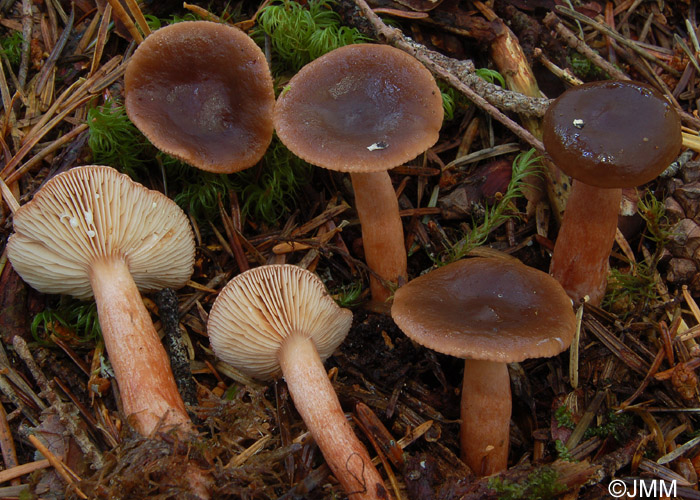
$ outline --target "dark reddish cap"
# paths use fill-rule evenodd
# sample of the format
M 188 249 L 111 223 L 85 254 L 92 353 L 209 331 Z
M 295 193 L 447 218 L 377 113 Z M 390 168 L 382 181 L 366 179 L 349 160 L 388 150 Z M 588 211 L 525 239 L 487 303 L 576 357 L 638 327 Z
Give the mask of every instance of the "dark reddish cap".
M 650 181 L 656 177 L 673 162 L 679 153 L 682 141 L 680 117 L 673 106 L 655 89 L 642 83 L 623 81 L 603 81 L 584 84 L 567 90 L 549 106 L 543 121 L 543 140 L 545 148 L 554 161 L 566 174 L 589 185 L 605 188 L 635 187 Z
M 231 173 L 250 167 L 260 160 L 270 143 L 273 131 L 272 116 L 274 105 L 274 94 L 272 78 L 263 52 L 245 33 L 234 27 L 206 21 L 176 23 L 155 31 L 138 47 L 128 64 L 125 75 L 126 109 L 131 120 L 157 148 L 203 170 L 220 173 Z
M 431 73 L 411 56 L 398 49 L 386 45 L 366 44 L 355 44 L 336 49 L 306 65 L 292 78 L 279 97 L 275 108 L 274 123 L 278 136 L 293 153 L 312 164 L 334 170 L 365 172 L 386 170 L 407 162 L 426 150 L 437 141 L 443 118 L 442 97 Z
M 532 358 L 553 356 L 568 348 L 573 338 L 576 322 L 571 301 L 559 283 L 549 275 L 516 261 L 488 258 L 471 258 L 452 263 L 416 278 L 396 291 L 391 312 L 393 319 L 405 334 L 418 343 L 438 352 L 464 358 L 497 362 L 517 362 Z

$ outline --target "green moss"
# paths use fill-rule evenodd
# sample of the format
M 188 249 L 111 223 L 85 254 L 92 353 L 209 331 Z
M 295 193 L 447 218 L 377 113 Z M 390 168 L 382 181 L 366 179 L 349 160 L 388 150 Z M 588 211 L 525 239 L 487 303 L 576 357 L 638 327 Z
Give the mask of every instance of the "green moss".
M 70 331 L 79 342 L 91 341 L 101 337 L 101 331 L 95 301 L 81 301 L 63 295 L 57 308 L 47 308 L 35 316 L 31 325 L 31 331 L 35 340 L 45 346 L 53 343 L 49 340 L 52 334 L 61 337 L 62 333 L 56 330 L 60 327 Z
M 482 223 L 474 224 L 471 231 L 467 233 L 458 241 L 452 244 L 447 254 L 439 265 L 450 263 L 465 257 L 471 250 L 486 243 L 491 232 L 509 219 L 517 216 L 512 210 L 511 205 L 522 196 L 522 189 L 525 184 L 525 179 L 530 175 L 538 175 L 541 170 L 540 158 L 534 154 L 536 150 L 532 149 L 527 152 L 519 154 L 513 161 L 511 179 L 505 192 L 496 204 L 486 209 Z
M 558 474 L 554 469 L 545 466 L 537 469 L 529 474 L 525 482 L 517 483 L 497 477 L 491 478 L 488 483 L 488 487 L 495 492 L 500 500 L 512 500 L 531 499 L 546 500 L 551 499 L 566 490 L 565 486 L 557 482 Z
M 605 309 L 609 309 L 616 305 L 618 314 L 624 317 L 632 311 L 623 306 L 628 303 L 631 307 L 651 303 L 659 299 L 655 271 L 646 261 L 641 261 L 634 264 L 626 271 L 615 268 L 610 269 L 605 296 L 602 304 Z
M 646 237 L 657 245 L 657 250 L 661 250 L 670 240 L 672 231 L 672 226 L 666 214 L 665 206 L 663 201 L 658 199 L 650 192 L 646 192 L 645 196 L 640 198 L 638 202 L 638 212 L 645 221 L 646 225 Z
M 331 295 L 334 297 L 337 304 L 342 307 L 351 308 L 359 305 L 363 289 L 362 282 L 358 281 L 331 291 Z
M 310 181 L 313 167 L 293 154 L 275 137 L 260 163 L 254 167 L 232 175 L 231 180 L 233 185 L 240 195 L 242 214 L 272 225 L 289 214 L 297 205 L 297 196 L 299 188 Z
M 565 443 L 558 439 L 555 442 L 555 446 L 557 453 L 559 459 L 570 462 L 574 462 L 576 460 L 572 456 L 569 449 L 567 448 Z
M 206 226 L 208 220 L 215 221 L 219 215 L 218 201 L 221 200 L 225 207 L 228 206 L 229 191 L 233 189 L 233 184 L 227 175 L 201 171 L 169 156 L 163 160 L 168 174 L 170 188 L 176 193 L 172 200 L 198 221 Z
M 449 121 L 454 119 L 456 111 L 469 107 L 470 102 L 463 94 L 459 92 L 442 80 L 437 80 L 438 86 L 441 92 L 443 104 L 444 116 L 444 121 Z
M 370 41 L 356 29 L 342 26 L 340 16 L 332 10 L 333 0 L 311 0 L 305 5 L 289 0 L 273 1 L 262 9 L 258 16 L 258 23 L 251 34 L 260 46 L 265 46 L 265 37 L 268 36 L 272 54 L 272 70 L 275 75 L 286 72 L 296 72 L 311 61 L 330 51 L 345 45 Z
M 623 412 L 618 413 L 611 409 L 606 416 L 604 424 L 597 426 L 588 428 L 584 434 L 584 438 L 587 439 L 596 436 L 603 438 L 612 437 L 618 442 L 624 442 L 624 436 L 628 433 L 632 423 L 632 415 Z
M 606 73 L 584 56 L 573 49 L 570 50 L 567 58 L 570 65 L 575 76 L 585 81 L 601 80 L 609 78 Z
M 19 64 L 21 57 L 22 44 L 24 39 L 21 32 L 13 31 L 12 33 L 0 39 L 0 51 L 5 55 L 12 66 L 16 66 Z
M 559 426 L 572 430 L 574 429 L 576 425 L 571 412 L 564 404 L 555 410 L 554 416 Z
M 484 80 L 490 83 L 494 84 L 498 83 L 501 87 L 505 87 L 505 80 L 503 76 L 497 71 L 492 69 L 486 68 L 480 68 L 475 70 L 475 74 Z
M 87 120 L 89 131 L 88 144 L 92 151 L 94 163 L 113 166 L 135 178 L 136 171 L 147 161 L 148 156 L 152 155 L 152 148 L 147 140 L 129 119 L 122 103 L 116 100 L 108 100 L 104 105 L 92 108 L 88 111 Z
M 236 191 L 241 204 L 242 217 L 247 217 L 259 223 L 273 225 L 286 216 L 297 206 L 299 187 L 310 181 L 312 170 L 311 166 L 291 153 L 275 138 L 262 159 L 257 165 L 237 173 L 227 175 L 204 172 L 166 155 L 162 155 L 162 161 L 168 181 L 169 191 L 176 193 L 174 200 L 181 208 L 190 214 L 200 223 L 218 218 L 218 199 L 228 208 L 230 191 Z

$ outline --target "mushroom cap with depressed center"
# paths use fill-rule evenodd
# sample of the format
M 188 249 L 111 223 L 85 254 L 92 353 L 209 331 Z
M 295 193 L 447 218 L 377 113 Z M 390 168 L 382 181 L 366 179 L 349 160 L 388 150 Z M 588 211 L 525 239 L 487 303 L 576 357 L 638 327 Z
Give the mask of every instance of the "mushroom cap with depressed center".
M 158 290 L 167 287 L 180 288 L 190 277 L 193 270 L 195 248 L 193 234 L 186 216 L 174 202 L 159 192 L 150 190 L 108 166 L 84 166 L 75 168 L 51 178 L 37 193 L 31 201 L 20 207 L 14 215 L 14 234 L 10 236 L 7 246 L 8 258 L 22 279 L 40 292 L 71 295 L 81 299 L 89 298 L 93 294 L 89 276 L 92 263 L 98 260 L 112 257 L 124 259 L 138 288 L 143 291 Z
M 554 356 L 567 348 L 573 339 L 575 320 L 571 301 L 557 281 L 547 274 L 518 262 L 486 258 L 471 258 L 446 265 L 417 278 L 397 290 L 391 312 L 393 319 L 405 334 L 418 343 L 433 350 L 458 357 L 486 361 L 509 363 L 532 358 Z
M 260 161 L 271 141 L 273 131 L 272 116 L 275 101 L 272 78 L 263 52 L 244 32 L 231 26 L 207 21 L 193 21 L 173 24 L 155 31 L 141 43 L 129 61 L 125 76 L 126 110 L 131 120 L 157 148 L 203 170 L 219 173 L 233 173 L 247 168 Z
M 543 144 L 554 161 L 566 174 L 589 185 L 604 188 L 636 187 L 654 179 L 674 161 L 680 150 L 682 142 L 680 117 L 674 107 L 655 89 L 642 83 L 623 81 L 604 81 L 589 83 L 568 89 L 549 106 L 543 121 Z
M 411 160 L 429 148 L 437 141 L 443 118 L 442 96 L 431 73 L 411 56 L 394 47 L 372 44 L 355 44 L 336 49 L 307 64 L 293 77 L 280 95 L 275 107 L 274 120 L 276 132 L 282 141 L 293 153 L 312 164 L 334 170 L 349 172 L 372 172 L 390 169 Z
M 345 339 L 352 322 L 352 314 L 349 310 L 339 307 L 329 295 L 322 281 L 313 273 L 294 265 L 266 265 L 245 272 L 235 277 L 222 289 L 213 305 L 208 318 L 207 329 L 212 347 L 219 358 L 254 378 L 262 380 L 272 379 L 280 370 L 277 352 L 288 337 L 295 335 L 302 335 L 313 340 L 322 362 L 328 358 Z

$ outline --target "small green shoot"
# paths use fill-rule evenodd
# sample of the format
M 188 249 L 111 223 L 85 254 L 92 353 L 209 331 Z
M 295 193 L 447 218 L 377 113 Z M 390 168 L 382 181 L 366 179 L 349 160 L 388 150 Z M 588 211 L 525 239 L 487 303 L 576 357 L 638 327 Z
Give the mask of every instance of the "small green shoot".
M 671 237 L 671 225 L 666 215 L 666 210 L 663 201 L 658 199 L 650 192 L 646 192 L 645 196 L 640 198 L 638 202 L 638 212 L 645 221 L 647 232 L 646 237 L 656 244 L 657 250 L 661 250 L 669 241 Z
M 277 74 L 288 71 L 295 72 L 308 63 L 326 53 L 341 46 L 370 41 L 356 29 L 342 26 L 340 16 L 332 10 L 333 0 L 310 0 L 305 6 L 292 0 L 282 0 L 272 2 L 261 10 L 258 16 L 258 24 L 250 35 L 262 46 L 266 35 L 269 39 L 273 54 L 273 73 Z
M 56 308 L 48 308 L 34 316 L 31 326 L 31 331 L 35 340 L 42 345 L 51 345 L 50 336 L 54 335 L 63 338 L 68 331 L 74 340 L 81 343 L 95 340 L 101 336 L 101 331 L 95 301 L 88 302 L 62 297 L 60 305 Z
M 334 291 L 331 294 L 339 306 L 346 308 L 352 308 L 358 306 L 360 303 L 362 290 L 363 290 L 362 282 L 354 282 L 348 285 L 345 285 Z
M 525 481 L 521 483 L 516 483 L 512 481 L 495 477 L 488 480 L 488 488 L 496 492 L 499 500 L 519 500 L 530 499 L 547 500 L 552 499 L 567 489 L 565 486 L 557 482 L 558 477 L 558 473 L 550 467 L 544 466 L 530 473 Z
M 481 224 L 474 224 L 473 228 L 458 241 L 450 246 L 446 261 L 438 264 L 446 264 L 460 259 L 467 255 L 471 250 L 485 243 L 492 231 L 504 223 L 509 219 L 517 216 L 512 207 L 515 201 L 522 196 L 522 189 L 525 184 L 525 179 L 531 175 L 538 175 L 541 169 L 540 162 L 540 157 L 535 155 L 535 149 L 521 153 L 514 159 L 512 169 L 512 176 L 506 191 L 495 205 L 485 210 L 484 218 Z
M 449 121 L 453 120 L 455 116 L 455 112 L 459 109 L 467 108 L 469 106 L 470 102 L 464 95 L 442 80 L 437 80 L 438 86 L 441 92 L 443 104 L 444 116 L 444 121 Z
M 498 83 L 500 86 L 505 88 L 506 85 L 504 77 L 497 71 L 492 69 L 486 68 L 480 68 L 475 70 L 475 74 L 484 80 L 488 82 L 493 84 Z

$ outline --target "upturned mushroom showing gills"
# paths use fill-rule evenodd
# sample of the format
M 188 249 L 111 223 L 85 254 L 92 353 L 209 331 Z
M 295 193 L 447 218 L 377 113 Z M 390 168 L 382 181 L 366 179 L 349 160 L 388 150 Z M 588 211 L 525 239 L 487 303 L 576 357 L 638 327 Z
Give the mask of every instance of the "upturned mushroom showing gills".
M 489 475 L 507 468 L 511 406 L 510 383 L 507 364 L 531 358 L 551 357 L 568 348 L 574 336 L 575 318 L 571 302 L 560 284 L 547 274 L 516 261 L 488 258 L 473 258 L 455 262 L 432 271 L 411 281 L 396 292 L 392 309 L 392 317 L 401 330 L 417 343 L 439 352 L 465 359 L 461 406 L 461 457 L 476 475 Z
M 656 90 L 642 83 L 622 81 L 605 81 L 586 84 L 567 90 L 549 106 L 543 121 L 543 144 L 557 166 L 574 179 L 551 261 L 550 272 L 563 286 L 571 298 L 577 301 L 588 295 L 592 304 L 599 305 L 605 293 L 610 254 L 614 241 L 623 187 L 637 187 L 652 180 L 672 163 L 679 154 L 682 140 L 680 118 L 674 107 Z
M 194 237 L 186 216 L 176 204 L 159 192 L 148 189 L 110 167 L 100 166 L 75 167 L 50 179 L 31 201 L 19 208 L 14 215 L 14 231 L 7 244 L 8 257 L 14 268 L 29 285 L 44 293 L 67 294 L 82 299 L 94 296 L 106 349 L 119 387 L 124 413 L 135 429 L 143 435 L 149 435 L 157 428 L 167 429 L 179 426 L 178 432 L 190 433 L 191 422 L 176 386 L 168 358 L 138 291 L 151 291 L 169 287 L 180 288 L 192 275 L 194 258 Z
M 131 120 L 157 148 L 198 168 L 215 173 L 233 173 L 247 168 L 260 161 L 271 141 L 273 131 L 272 116 L 275 101 L 272 78 L 263 52 L 244 32 L 231 26 L 207 21 L 178 22 L 155 31 L 140 44 L 128 63 L 125 75 L 126 110 Z
M 346 419 L 322 363 L 342 343 L 351 325 L 352 315 L 349 310 L 340 308 L 328 294 L 321 280 L 312 273 L 294 265 L 268 265 L 249 270 L 233 278 L 219 294 L 210 311 L 207 328 L 212 347 L 219 358 L 255 378 L 266 381 L 280 373 L 284 376 L 296 408 L 323 454 L 332 472 L 339 481 L 350 499 L 377 499 L 388 498 L 382 479 L 373 465 L 367 451 L 355 435 Z
M 290 81 L 278 98 L 274 114 L 274 125 L 280 139 L 293 153 L 312 164 L 333 170 L 350 172 L 355 196 L 355 204 L 361 225 L 365 256 L 368 267 L 382 279 L 371 278 L 372 299 L 384 302 L 391 294 L 380 280 L 395 283 L 406 278 L 406 251 L 396 195 L 387 170 L 411 160 L 429 148 L 437 141 L 443 118 L 441 94 L 430 72 L 412 57 L 398 49 L 386 45 L 356 44 L 333 50 L 302 68 Z

